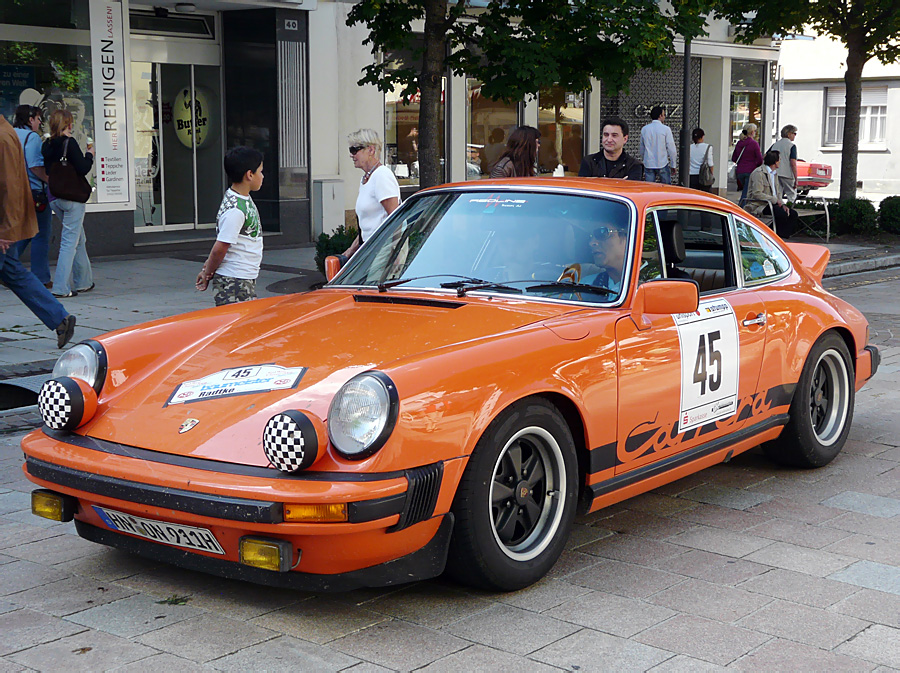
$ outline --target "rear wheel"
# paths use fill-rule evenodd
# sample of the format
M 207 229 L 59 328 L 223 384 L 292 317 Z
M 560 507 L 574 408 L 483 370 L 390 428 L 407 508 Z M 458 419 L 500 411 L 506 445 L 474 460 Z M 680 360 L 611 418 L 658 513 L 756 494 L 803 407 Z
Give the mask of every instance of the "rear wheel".
M 448 560 L 448 572 L 458 581 L 485 589 L 509 591 L 525 587 L 539 580 L 555 563 L 562 551 L 574 518 L 578 484 L 575 448 L 569 429 L 556 409 L 545 400 L 533 399 L 513 405 L 496 419 L 478 442 L 460 483 L 453 505 L 456 522 Z
M 843 340 L 835 332 L 827 332 L 815 343 L 807 358 L 790 407 L 790 420 L 778 438 L 764 445 L 765 453 L 775 461 L 789 466 L 808 468 L 824 466 L 833 460 L 841 450 L 849 434 L 853 413 L 855 395 L 853 366 L 849 351 Z

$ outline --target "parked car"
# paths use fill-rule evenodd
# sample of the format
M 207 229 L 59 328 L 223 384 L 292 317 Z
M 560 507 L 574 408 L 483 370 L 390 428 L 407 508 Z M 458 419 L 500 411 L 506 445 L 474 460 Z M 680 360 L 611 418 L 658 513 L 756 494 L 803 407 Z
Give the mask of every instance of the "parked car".
M 797 467 L 824 466 L 840 452 L 851 427 L 855 393 L 880 365 L 862 313 L 820 286 L 830 252 L 819 245 L 786 244 L 749 214 L 722 198 L 694 190 L 627 181 L 575 178 L 469 182 L 420 191 L 405 202 L 341 269 L 335 257 L 327 259 L 329 281 L 322 289 L 204 310 L 123 329 L 80 343 L 61 356 L 38 398 L 44 426 L 24 437 L 25 473 L 37 486 L 31 502 L 36 515 L 74 523 L 80 536 L 159 561 L 259 583 L 319 591 L 394 584 L 437 576 L 446 569 L 460 581 L 493 590 L 521 589 L 545 576 L 562 552 L 577 512 L 595 511 L 724 461 L 761 444 L 773 461 Z
M 832 166 L 822 163 L 812 163 L 802 160 L 798 160 L 797 165 L 797 188 L 798 194 L 804 196 L 809 194 L 810 190 L 826 187 L 832 184 Z

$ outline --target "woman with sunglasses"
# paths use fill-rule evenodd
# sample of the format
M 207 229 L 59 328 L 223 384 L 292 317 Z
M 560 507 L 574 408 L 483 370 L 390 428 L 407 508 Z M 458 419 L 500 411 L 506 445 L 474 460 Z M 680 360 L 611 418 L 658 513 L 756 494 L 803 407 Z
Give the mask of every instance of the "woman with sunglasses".
M 364 171 L 355 208 L 359 224 L 359 233 L 350 246 L 343 254 L 349 259 L 365 241 L 373 236 L 390 214 L 399 206 L 400 196 L 399 184 L 393 172 L 382 163 L 382 141 L 373 129 L 361 129 L 348 135 L 349 150 L 355 167 Z
M 490 178 L 534 177 L 541 135 L 539 130 L 530 126 L 520 126 L 511 134 L 507 143 L 507 149 L 493 167 L 491 171 Z

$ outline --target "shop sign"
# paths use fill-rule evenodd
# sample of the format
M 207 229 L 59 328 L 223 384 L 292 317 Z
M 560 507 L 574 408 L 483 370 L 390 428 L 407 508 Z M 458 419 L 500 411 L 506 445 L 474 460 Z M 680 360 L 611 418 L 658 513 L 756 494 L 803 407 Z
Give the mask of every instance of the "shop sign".
M 11 117 L 20 102 L 19 97 L 22 91 L 29 88 L 33 89 L 35 85 L 34 67 L 29 66 L 0 64 L 0 113 Z
M 95 139 L 94 137 L 97 203 L 111 203 L 128 202 L 131 182 L 127 148 L 125 77 L 122 7 L 121 2 L 113 0 L 90 0 L 90 15 Z
M 202 147 L 209 137 L 211 113 L 208 94 L 201 88 L 195 88 L 192 98 L 190 88 L 182 88 L 175 100 L 172 115 L 176 136 L 185 147 L 192 148 L 192 136 L 198 148 Z

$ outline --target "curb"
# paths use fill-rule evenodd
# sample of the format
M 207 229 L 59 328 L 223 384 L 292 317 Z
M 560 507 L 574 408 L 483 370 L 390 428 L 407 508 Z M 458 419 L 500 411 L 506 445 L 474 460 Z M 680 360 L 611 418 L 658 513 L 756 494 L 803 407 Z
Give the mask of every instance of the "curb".
M 831 277 L 900 266 L 900 254 L 892 254 L 888 255 L 843 261 L 828 265 L 825 270 L 824 277 Z

